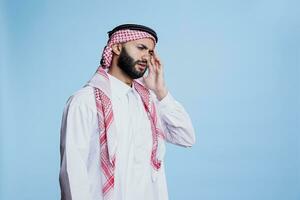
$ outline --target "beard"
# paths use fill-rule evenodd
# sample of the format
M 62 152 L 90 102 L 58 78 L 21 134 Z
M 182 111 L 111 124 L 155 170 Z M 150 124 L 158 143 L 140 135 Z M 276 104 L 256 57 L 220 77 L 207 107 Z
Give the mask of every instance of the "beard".
M 138 61 L 140 60 L 134 61 L 134 60 L 128 53 L 125 47 L 123 47 L 120 54 L 118 61 L 118 65 L 122 71 L 132 79 L 137 79 L 142 77 L 145 73 L 148 67 L 148 66 L 142 71 L 138 71 L 135 67 L 138 63 L 147 64 L 146 61 Z

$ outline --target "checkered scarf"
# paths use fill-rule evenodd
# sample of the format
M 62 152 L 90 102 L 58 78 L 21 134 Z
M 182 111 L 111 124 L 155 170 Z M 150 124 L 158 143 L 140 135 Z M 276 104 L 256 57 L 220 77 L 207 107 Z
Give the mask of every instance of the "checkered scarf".
M 93 78 L 89 81 L 88 85 L 94 87 L 94 91 L 98 116 L 98 123 L 100 135 L 99 134 L 100 148 L 101 169 L 102 189 L 104 200 L 109 200 L 113 199 L 114 177 L 117 142 L 116 129 L 111 100 L 111 93 L 109 77 L 105 69 L 110 65 L 112 57 L 112 52 L 111 45 L 120 42 L 124 42 L 147 37 L 153 37 L 149 34 L 141 31 L 125 30 L 120 30 L 113 35 L 105 48 L 103 55 L 103 65 L 107 67 L 99 67 Z M 152 178 L 156 177 L 157 173 L 161 166 L 161 160 L 164 153 L 160 153 L 164 146 L 163 142 L 165 137 L 162 131 L 162 128 L 157 114 L 155 105 L 151 97 L 150 92 L 143 84 L 136 80 L 133 81 L 133 86 L 141 97 L 146 112 L 147 112 L 151 126 L 152 136 L 152 145 L 151 160 L 150 162 L 152 166 Z

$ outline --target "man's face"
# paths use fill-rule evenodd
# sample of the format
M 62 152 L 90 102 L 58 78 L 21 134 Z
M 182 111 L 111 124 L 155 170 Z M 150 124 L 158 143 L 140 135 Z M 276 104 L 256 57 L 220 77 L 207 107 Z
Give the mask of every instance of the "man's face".
M 141 78 L 145 73 L 148 67 L 148 65 L 150 61 L 150 57 L 153 55 L 154 43 L 152 39 L 144 38 L 146 39 L 142 39 L 128 42 L 124 44 L 123 44 L 121 52 L 118 59 L 118 65 L 122 70 L 125 73 L 131 78 L 134 79 Z

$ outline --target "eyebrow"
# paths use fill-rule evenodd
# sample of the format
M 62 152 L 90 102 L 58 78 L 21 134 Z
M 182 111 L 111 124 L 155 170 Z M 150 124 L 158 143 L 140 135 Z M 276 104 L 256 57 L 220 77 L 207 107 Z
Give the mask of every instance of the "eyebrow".
M 143 47 L 143 48 L 147 50 L 148 49 L 149 49 L 146 45 L 142 44 L 137 44 L 139 45 Z M 149 50 L 150 54 L 151 53 L 155 52 L 153 50 Z

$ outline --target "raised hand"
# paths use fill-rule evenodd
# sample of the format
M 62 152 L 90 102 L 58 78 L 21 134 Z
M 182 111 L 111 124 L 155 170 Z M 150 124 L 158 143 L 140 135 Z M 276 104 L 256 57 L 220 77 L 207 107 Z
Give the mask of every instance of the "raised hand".
M 149 89 L 153 91 L 156 95 L 159 101 L 160 100 L 162 99 L 167 95 L 168 91 L 165 84 L 163 73 L 163 66 L 159 58 L 155 52 L 154 52 L 150 59 L 148 63 L 148 73 L 147 75 L 143 77 L 145 86 Z

